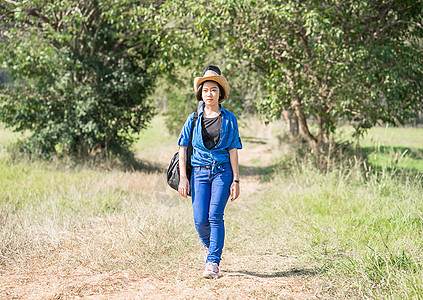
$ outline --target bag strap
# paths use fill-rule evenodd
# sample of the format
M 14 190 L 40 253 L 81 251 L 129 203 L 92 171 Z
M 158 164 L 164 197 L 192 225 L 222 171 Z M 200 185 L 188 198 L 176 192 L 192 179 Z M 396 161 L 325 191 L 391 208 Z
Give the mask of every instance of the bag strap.
M 191 157 L 193 150 L 192 142 L 194 127 L 195 129 L 196 122 L 198 118 L 198 111 L 194 112 L 193 121 L 191 127 L 189 143 L 189 146 L 187 152 L 187 166 L 190 167 L 191 167 Z

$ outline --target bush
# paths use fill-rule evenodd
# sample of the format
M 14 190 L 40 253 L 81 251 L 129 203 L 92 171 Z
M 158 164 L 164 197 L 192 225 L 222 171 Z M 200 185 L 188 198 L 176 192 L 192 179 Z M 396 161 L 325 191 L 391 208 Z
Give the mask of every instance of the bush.
M 166 62 L 162 59 L 165 54 L 161 43 L 159 10 L 160 6 L 154 2 L 141 4 L 137 1 L 130 0 L 122 2 L 104 1 L 99 2 L 79 1 L 76 7 L 72 1 L 62 1 L 12 2 L 0 7 L 6 18 L 5 24 L 1 25 L 5 31 L 0 40 L 0 64 L 10 71 L 14 84 L 5 86 L 0 91 L 0 120 L 17 131 L 31 130 L 32 135 L 22 147 L 26 152 L 47 157 L 54 153 L 63 153 L 80 156 L 101 153 L 119 153 L 127 150 L 134 140 L 134 134 L 143 129 L 154 115 L 154 107 L 147 97 L 153 90 L 157 76 L 166 66 Z

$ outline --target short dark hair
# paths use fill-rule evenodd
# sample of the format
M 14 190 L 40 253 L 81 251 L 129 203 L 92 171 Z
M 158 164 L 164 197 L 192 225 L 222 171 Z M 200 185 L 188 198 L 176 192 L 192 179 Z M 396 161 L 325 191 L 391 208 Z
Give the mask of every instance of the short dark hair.
M 225 91 L 219 83 L 215 81 L 209 80 L 207 81 L 210 81 L 215 82 L 218 86 L 220 95 L 219 96 L 219 103 L 221 103 L 225 97 L 226 96 Z M 202 83 L 201 83 L 198 88 L 195 95 L 196 95 L 196 99 L 199 101 L 203 101 L 202 96 L 202 89 L 205 82 L 208 82 L 206 81 Z

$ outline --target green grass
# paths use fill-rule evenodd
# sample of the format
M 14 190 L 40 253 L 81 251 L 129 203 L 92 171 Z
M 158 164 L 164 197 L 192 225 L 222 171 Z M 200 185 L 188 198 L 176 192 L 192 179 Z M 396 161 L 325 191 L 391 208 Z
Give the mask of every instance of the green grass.
M 133 150 L 136 152 L 148 151 L 150 147 L 168 147 L 174 143 L 175 149 L 178 147 L 176 143 L 177 137 L 170 135 L 167 131 L 166 126 L 164 120 L 164 116 L 159 115 L 152 119 L 151 123 L 146 129 L 141 132 L 138 140 L 133 147 Z
M 378 127 L 376 128 L 372 128 L 361 144 L 364 151 L 368 153 L 368 160 L 375 168 L 384 169 L 394 169 L 414 171 L 423 171 L 423 129 L 419 128 L 387 128 Z
M 273 189 L 261 196 L 261 200 L 251 209 L 256 213 L 254 217 L 255 224 L 263 224 L 250 233 L 254 236 L 265 236 L 260 231 L 265 230 L 267 236 L 272 242 L 265 251 L 301 256 L 304 261 L 314 266 L 327 280 L 327 285 L 332 287 L 322 296 L 338 298 L 363 298 L 367 297 L 401 299 L 414 297 L 419 299 L 423 297 L 422 281 L 423 275 L 423 204 L 420 197 L 423 193 L 422 174 L 417 177 L 400 177 L 390 172 L 371 174 L 365 179 L 357 169 L 337 170 L 325 175 L 303 165 L 301 170 L 283 170 L 273 179 Z
M 393 170 L 401 170 L 417 172 L 423 171 L 423 128 L 414 128 L 408 127 L 404 128 L 392 127 L 387 126 L 385 127 L 375 127 L 370 129 L 359 142 L 359 146 L 367 158 L 367 161 L 373 169 L 382 170 L 386 169 Z M 348 134 L 353 131 L 352 127 L 347 126 L 339 129 L 336 136 L 341 139 L 347 139 Z
M 90 269 L 115 270 L 131 268 L 147 271 L 156 270 L 187 253 L 182 246 L 190 242 L 194 236 L 178 233 L 182 228 L 185 232 L 193 233 L 189 219 L 189 204 L 181 205 L 179 198 L 172 194 L 162 193 L 166 189 L 162 176 L 156 173 L 132 172 L 96 170 L 81 166 L 67 168 L 50 162 L 17 162 L 3 156 L 0 160 L 0 222 L 0 265 L 9 266 L 15 261 L 43 259 L 46 251 L 55 251 L 71 258 L 60 268 L 76 268 L 87 265 Z M 69 236 L 78 237 L 76 240 L 67 238 Z
M 362 146 L 367 147 L 378 145 L 381 145 L 395 147 L 402 147 L 413 148 L 423 150 L 423 128 L 413 128 L 383 127 L 375 127 L 370 129 L 366 135 L 361 143 Z
M 299 271 L 318 274 L 325 278 L 320 297 L 327 298 L 423 299 L 423 205 L 421 199 L 423 192 L 423 129 L 405 128 L 372 128 L 360 144 L 368 159 L 362 168 L 358 160 L 357 165 L 345 164 L 325 173 L 315 170 L 306 159 L 288 153 L 280 159 L 280 166 L 273 172 L 272 187 L 260 196 L 259 201 L 251 201 L 248 210 L 241 210 L 237 219 L 232 226 L 239 230 L 231 235 L 230 244 L 243 244 L 244 252 L 273 253 L 279 255 L 300 257 Z M 242 233 L 246 229 L 254 239 L 246 241 Z M 293 160 L 301 164 L 292 164 Z
M 0 123 L 0 150 L 5 150 L 7 146 L 11 145 L 17 141 L 22 135 L 22 134 L 14 132 L 12 130 L 5 128 L 5 126 L 4 125 Z

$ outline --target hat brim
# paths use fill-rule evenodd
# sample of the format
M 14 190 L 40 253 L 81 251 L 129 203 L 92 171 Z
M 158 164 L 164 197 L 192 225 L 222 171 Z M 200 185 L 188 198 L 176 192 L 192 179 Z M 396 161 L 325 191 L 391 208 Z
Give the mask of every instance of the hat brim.
M 211 75 L 213 76 L 197 77 L 194 80 L 194 91 L 197 92 L 199 85 L 200 85 L 204 82 L 209 81 L 213 81 L 219 83 L 220 85 L 223 89 L 225 93 L 225 97 L 219 102 L 222 102 L 227 99 L 230 91 L 229 85 L 225 77 L 220 75 Z

